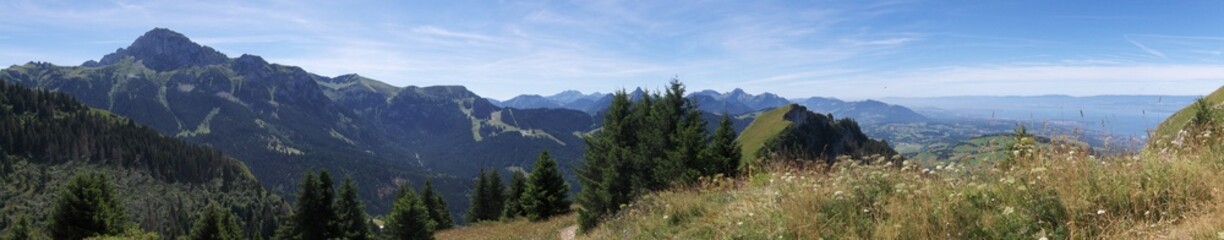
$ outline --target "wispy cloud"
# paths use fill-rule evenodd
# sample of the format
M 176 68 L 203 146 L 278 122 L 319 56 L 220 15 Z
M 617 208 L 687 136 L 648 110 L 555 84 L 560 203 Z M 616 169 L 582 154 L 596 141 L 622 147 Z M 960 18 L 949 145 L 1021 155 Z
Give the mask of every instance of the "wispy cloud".
M 1147 46 L 1127 37 L 1126 36 L 1126 40 L 1135 46 L 1139 48 L 1145 52 L 1152 55 L 1163 59 L 1167 59 L 1167 57 L 1164 53 L 1154 49 L 1147 47 Z

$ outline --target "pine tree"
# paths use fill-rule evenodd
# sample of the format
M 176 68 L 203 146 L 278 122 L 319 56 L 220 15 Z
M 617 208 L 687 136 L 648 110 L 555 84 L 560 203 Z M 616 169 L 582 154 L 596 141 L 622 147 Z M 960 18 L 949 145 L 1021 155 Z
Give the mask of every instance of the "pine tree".
M 321 218 L 325 222 L 320 224 L 326 224 L 322 232 L 327 240 L 342 237 L 337 215 L 338 211 L 334 206 L 335 200 L 334 182 L 328 171 L 324 169 L 319 171 L 318 175 L 318 179 L 316 183 L 319 190 L 320 202 L 318 212 L 321 213 Z
M 675 144 L 673 149 L 668 150 L 669 161 L 681 165 L 680 175 L 676 176 L 671 176 L 673 180 L 678 176 L 681 181 L 690 182 L 696 180 L 698 176 L 711 174 L 714 170 L 714 166 L 701 156 L 706 150 L 708 133 L 706 131 L 705 121 L 702 119 L 701 114 L 697 109 L 691 108 L 683 117 L 677 128 L 677 132 L 671 136 Z
M 705 159 L 713 166 L 710 172 L 705 174 L 723 174 L 726 176 L 733 176 L 738 173 L 739 163 L 742 156 L 742 150 L 737 140 L 737 134 L 734 129 L 730 115 L 724 112 L 721 120 L 710 142 L 710 146 L 706 150 Z
M 105 175 L 100 173 L 85 173 L 75 175 L 62 189 L 53 207 L 49 229 L 51 236 L 55 239 L 82 239 L 91 236 L 117 234 L 122 233 L 129 224 L 123 207 L 115 195 L 115 191 L 108 181 Z
M 308 171 L 302 182 L 302 189 L 299 195 L 293 218 L 293 234 L 296 238 L 305 240 L 324 239 L 330 239 L 339 237 L 335 228 L 336 213 L 333 207 L 333 194 L 330 175 L 325 171 L 321 171 L 317 174 Z
M 543 151 L 537 160 L 528 179 L 526 188 L 522 198 L 523 206 L 527 213 L 528 218 L 532 221 L 538 221 L 545 220 L 553 216 L 568 212 L 570 203 L 567 195 L 569 187 L 562 177 L 555 160 L 551 158 L 547 151 Z
M 393 203 L 392 209 L 387 218 L 386 231 L 391 239 L 433 239 L 434 223 L 430 218 L 428 211 L 423 203 L 411 188 L 406 185 L 401 188 L 397 198 Z
M 0 239 L 7 240 L 24 240 L 35 239 L 36 237 L 31 225 L 29 218 L 24 214 L 17 217 L 15 222 L 6 231 L 3 236 L 0 236 Z
M 237 217 L 230 211 L 222 208 L 213 203 L 195 223 L 186 239 L 191 240 L 236 240 L 243 239 L 242 229 L 238 226 Z
M 506 194 L 506 198 L 503 216 L 504 219 L 511 219 L 523 216 L 527 216 L 523 204 L 523 196 L 526 189 L 527 181 L 527 174 L 522 171 L 513 171 L 512 174 L 510 186 Z
M 501 217 L 505 204 L 505 197 L 506 187 L 502 184 L 502 180 L 499 173 L 496 169 L 490 171 L 488 178 L 488 185 L 485 187 L 487 196 L 485 197 L 487 203 L 486 210 L 482 215 L 482 220 L 497 220 Z
M 435 230 L 443 230 L 451 228 L 454 226 L 454 222 L 451 217 L 447 204 L 443 198 L 432 185 L 432 182 L 427 180 L 423 189 L 421 198 L 429 212 L 430 218 L 435 224 Z
M 622 90 L 613 94 L 611 103 L 605 114 L 605 119 L 601 129 L 593 134 L 584 138 L 587 148 L 580 167 L 575 171 L 582 189 L 576 199 L 581 206 L 579 210 L 579 225 L 583 231 L 590 230 L 598 224 L 600 218 L 619 209 L 620 204 L 626 203 L 631 188 L 628 163 L 632 155 L 628 147 L 636 142 L 631 117 L 632 110 L 628 95 Z
M 363 204 L 359 198 L 355 182 L 349 177 L 345 177 L 339 192 L 339 198 L 334 206 L 337 211 L 338 220 L 336 221 L 339 227 L 340 235 L 345 239 L 355 240 L 372 239 L 372 235 L 369 223 L 369 218 L 364 210 Z
M 465 215 L 465 221 L 469 223 L 475 223 L 484 220 L 483 215 L 488 211 L 486 202 L 488 196 L 486 188 L 488 184 L 486 173 L 483 168 L 481 169 L 474 184 L 475 188 L 470 195 L 469 202 L 469 207 Z

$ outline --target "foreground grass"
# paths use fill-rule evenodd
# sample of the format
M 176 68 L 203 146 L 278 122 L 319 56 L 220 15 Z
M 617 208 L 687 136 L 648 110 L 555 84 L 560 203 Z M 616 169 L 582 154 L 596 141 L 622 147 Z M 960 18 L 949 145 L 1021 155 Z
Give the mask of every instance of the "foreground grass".
M 1152 149 L 1145 153 L 1101 158 L 1077 146 L 1054 144 L 1037 148 L 1034 154 L 1017 159 L 1006 169 L 965 167 L 954 162 L 927 168 L 916 165 L 858 165 L 851 161 L 829 167 L 776 167 L 771 171 L 744 178 L 707 181 L 702 185 L 655 193 L 642 198 L 592 231 L 578 237 L 588 239 L 905 239 L 1121 239 L 1144 238 L 1203 239 L 1224 238 L 1224 156 L 1224 142 L 1209 136 L 1180 146 Z
M 562 229 L 575 225 L 576 221 L 576 214 L 569 214 L 555 217 L 546 221 L 538 222 L 531 222 L 521 218 L 517 220 L 504 222 L 498 222 L 480 223 L 470 226 L 438 232 L 435 236 L 438 240 L 457 239 L 549 239 L 551 240 L 559 239 L 559 234 Z

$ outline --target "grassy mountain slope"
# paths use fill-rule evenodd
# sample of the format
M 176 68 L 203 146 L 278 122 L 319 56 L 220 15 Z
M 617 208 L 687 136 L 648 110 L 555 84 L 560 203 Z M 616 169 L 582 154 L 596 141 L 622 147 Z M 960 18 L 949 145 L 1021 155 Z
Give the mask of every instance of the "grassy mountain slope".
M 741 133 L 738 137 L 742 150 L 741 163 L 750 163 L 756 160 L 757 152 L 765 146 L 766 141 L 774 138 L 780 134 L 787 128 L 792 125 L 792 122 L 784 117 L 786 113 L 790 112 L 796 105 L 786 105 L 765 112 L 757 116 Z
M 1161 142 L 1166 143 L 1173 140 L 1177 137 L 1179 131 L 1186 128 L 1195 114 L 1196 110 L 1192 105 L 1178 111 L 1160 123 L 1153 132 L 1154 136 L 1152 142 Z M 1224 86 L 1203 97 L 1213 108 L 1218 109 L 1224 108 Z M 1214 119 L 1220 120 L 1224 120 L 1224 115 L 1216 115 Z
M 128 211 L 129 218 L 142 227 L 170 238 L 183 235 L 211 202 L 218 202 L 236 213 L 249 237 L 268 237 L 288 213 L 288 207 L 280 198 L 264 190 L 252 174 L 241 162 L 223 155 L 214 149 L 192 145 L 177 139 L 162 136 L 153 130 L 107 112 L 89 108 L 64 94 L 29 89 L 7 83 L 0 83 L 0 183 L 0 230 L 22 214 L 35 220 L 35 227 L 44 225 L 60 186 L 73 175 L 82 172 L 104 172 L 117 188 L 121 200 Z

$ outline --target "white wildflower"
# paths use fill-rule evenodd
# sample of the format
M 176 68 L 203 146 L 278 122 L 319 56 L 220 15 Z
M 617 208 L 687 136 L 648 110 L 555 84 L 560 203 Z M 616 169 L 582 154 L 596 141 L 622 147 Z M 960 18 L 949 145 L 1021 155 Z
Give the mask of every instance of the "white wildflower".
M 1010 207 L 1006 207 L 1003 211 L 1003 215 L 1009 215 L 1015 212 L 1014 208 L 1009 206 Z
M 664 214 L 663 219 L 667 220 L 665 219 L 669 219 L 669 215 L 665 215 Z
M 744 222 L 741 221 L 737 222 L 737 224 L 738 225 L 742 226 L 744 224 L 742 223 Z
M 1100 209 L 1097 211 L 1097 215 L 1102 215 L 1106 213 L 1106 211 L 1102 209 Z

